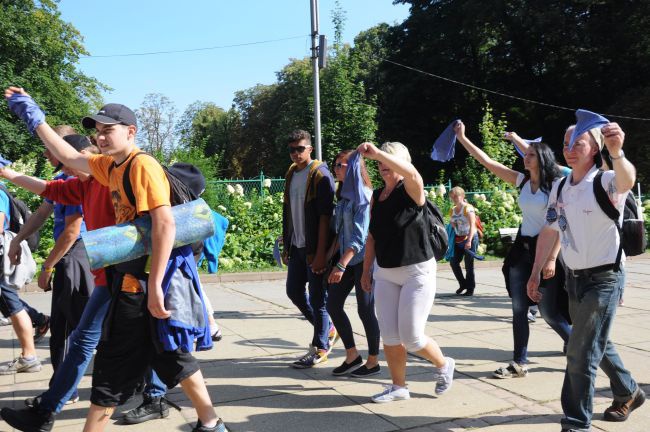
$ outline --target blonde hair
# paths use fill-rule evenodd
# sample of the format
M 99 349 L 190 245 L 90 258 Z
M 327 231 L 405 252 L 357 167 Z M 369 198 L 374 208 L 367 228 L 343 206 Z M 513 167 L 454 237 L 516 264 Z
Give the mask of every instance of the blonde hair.
M 459 186 L 455 186 L 450 190 L 449 194 L 452 195 L 456 196 L 460 196 L 464 197 L 465 196 L 465 192 L 463 188 Z
M 411 157 L 409 152 L 406 146 L 399 142 L 386 142 L 381 145 L 380 150 L 395 156 L 404 160 L 411 164 Z
M 61 137 L 63 137 L 69 135 L 77 134 L 77 133 L 74 128 L 68 125 L 60 125 L 53 127 L 54 132 Z

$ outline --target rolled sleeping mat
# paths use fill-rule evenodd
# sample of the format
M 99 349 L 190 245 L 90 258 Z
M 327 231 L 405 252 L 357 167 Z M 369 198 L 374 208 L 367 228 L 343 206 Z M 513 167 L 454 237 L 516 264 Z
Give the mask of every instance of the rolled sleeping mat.
M 151 254 L 151 218 L 148 214 L 129 222 L 82 233 L 82 238 L 90 265 L 92 270 L 128 261 Z M 215 228 L 211 210 L 203 199 L 198 199 L 187 203 L 171 207 L 176 227 L 174 248 L 201 241 L 214 235 Z

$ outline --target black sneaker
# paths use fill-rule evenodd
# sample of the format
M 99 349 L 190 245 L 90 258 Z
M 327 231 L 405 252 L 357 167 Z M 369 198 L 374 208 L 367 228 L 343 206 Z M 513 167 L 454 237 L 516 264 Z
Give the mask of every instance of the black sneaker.
M 200 421 L 201 420 L 198 420 L 196 425 L 192 431 L 193 432 L 227 432 L 225 425 L 221 419 L 218 419 L 217 424 L 213 427 L 207 427 L 202 425 Z
M 51 321 L 49 316 L 45 315 L 45 319 L 43 324 L 34 328 L 34 342 L 36 343 L 40 341 L 47 333 L 50 327 Z
M 363 378 L 379 374 L 381 371 L 380 366 L 378 365 L 374 366 L 376 367 L 368 368 L 364 365 L 354 371 L 350 374 L 351 377 L 362 378 Z
M 37 401 L 34 406 L 21 409 L 2 408 L 0 411 L 0 415 L 8 425 L 20 431 L 37 432 L 48 432 L 52 430 L 54 425 L 54 416 L 52 412 L 40 409 Z
M 346 363 L 345 361 L 337 368 L 333 369 L 332 374 L 335 376 L 342 376 L 353 372 L 362 366 L 363 361 L 361 356 L 359 355 L 356 359 L 351 362 L 353 363 Z
M 152 398 L 144 395 L 142 404 L 135 408 L 125 413 L 123 417 L 124 424 L 139 424 L 151 420 L 165 418 L 169 416 L 169 404 L 174 405 L 164 397 L 156 397 Z

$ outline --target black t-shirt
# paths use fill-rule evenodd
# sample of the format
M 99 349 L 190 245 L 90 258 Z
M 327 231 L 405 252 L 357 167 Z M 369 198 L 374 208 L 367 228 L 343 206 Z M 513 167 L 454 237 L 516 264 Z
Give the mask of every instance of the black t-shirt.
M 428 224 L 426 210 L 426 205 L 418 206 L 410 197 L 406 191 L 401 180 L 385 201 L 378 201 L 383 188 L 374 191 L 373 196 L 374 200 L 371 215 L 369 230 L 375 240 L 375 253 L 378 265 L 383 268 L 394 268 L 429 261 L 433 256 L 433 251 L 428 243 Z

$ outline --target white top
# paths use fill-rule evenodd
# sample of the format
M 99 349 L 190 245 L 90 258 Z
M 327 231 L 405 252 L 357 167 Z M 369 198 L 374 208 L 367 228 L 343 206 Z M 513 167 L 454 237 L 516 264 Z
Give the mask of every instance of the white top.
M 306 246 L 305 235 L 305 214 L 304 210 L 307 181 L 309 172 L 310 170 L 308 166 L 299 171 L 294 171 L 291 179 L 290 188 L 290 199 L 291 213 L 293 226 L 292 245 L 298 248 L 302 248 Z
M 522 211 L 521 235 L 526 236 L 533 237 L 538 235 L 546 223 L 546 210 L 548 202 L 548 194 L 539 189 L 533 193 L 531 187 L 531 183 L 529 179 L 521 189 L 519 194 L 518 203 Z M 519 187 L 526 176 L 522 173 L 518 173 L 516 184 Z
M 464 203 L 460 210 L 457 214 L 454 207 L 452 207 L 450 222 L 453 228 L 456 235 L 460 237 L 469 235 L 470 227 L 470 223 L 467 214 L 474 213 L 474 209 L 469 203 Z
M 557 189 L 561 179 L 556 180 L 553 184 L 550 196 L 547 213 L 547 224 L 560 233 L 562 256 L 567 266 L 574 270 L 590 268 L 615 263 L 619 246 L 619 234 L 614 222 L 601 210 L 593 192 L 593 180 L 599 170 L 594 166 L 577 185 L 571 185 L 572 175 L 568 177 L 563 187 L 561 195 L 561 204 L 557 196 Z M 614 171 L 605 171 L 601 178 L 602 184 L 610 199 L 621 215 L 618 223 L 622 223 L 624 203 L 627 191 L 621 194 L 616 191 Z M 559 222 L 563 215 L 567 222 L 565 231 L 561 229 Z

